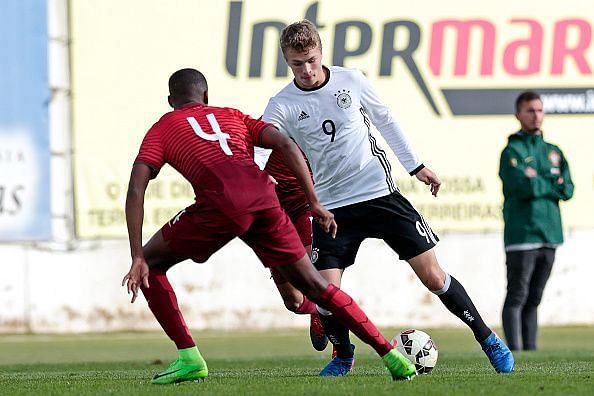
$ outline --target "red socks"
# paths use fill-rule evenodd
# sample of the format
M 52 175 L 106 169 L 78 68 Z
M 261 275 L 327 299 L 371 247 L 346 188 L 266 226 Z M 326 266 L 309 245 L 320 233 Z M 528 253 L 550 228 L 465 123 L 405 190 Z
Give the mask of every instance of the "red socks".
M 334 285 L 330 283 L 320 298 L 320 305 L 331 312 L 338 320 L 363 341 L 368 344 L 382 357 L 394 348 L 369 319 L 352 298 Z
M 176 296 L 171 285 L 168 280 L 165 272 L 158 269 L 150 269 L 148 279 L 150 287 L 148 289 L 141 285 L 141 289 L 153 314 L 158 321 L 165 332 L 176 345 L 178 349 L 183 349 L 195 346 L 193 339 L 178 306 Z
M 176 345 L 179 350 L 195 346 L 189 330 L 179 309 L 176 297 L 164 271 L 156 269 L 149 269 L 149 288 L 141 287 L 143 293 L 148 302 L 149 307 L 165 332 Z M 394 348 L 368 318 L 352 298 L 330 283 L 320 297 L 320 305 L 329 311 L 363 341 L 371 346 L 381 357 Z M 305 297 L 298 311 L 302 313 L 312 313 L 316 311 L 315 304 Z
M 317 313 L 316 304 L 311 301 L 304 295 L 303 300 L 301 304 L 294 313 L 298 314 L 310 314 Z

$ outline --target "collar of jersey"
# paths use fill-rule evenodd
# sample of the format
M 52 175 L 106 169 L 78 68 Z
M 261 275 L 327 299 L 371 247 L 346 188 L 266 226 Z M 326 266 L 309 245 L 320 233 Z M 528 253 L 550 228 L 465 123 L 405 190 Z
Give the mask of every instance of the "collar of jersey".
M 205 104 L 197 102 L 190 102 L 185 104 L 179 108 L 177 110 L 182 109 L 199 106 L 206 106 Z
M 329 81 L 331 72 L 329 68 L 323 65 L 323 70 L 327 70 L 325 81 L 320 85 L 316 87 L 310 88 L 309 89 L 301 87 L 297 84 L 295 78 L 293 81 L 294 84 L 299 90 L 308 92 L 311 91 L 315 91 L 320 89 L 324 87 Z
M 518 130 L 518 135 L 523 136 L 533 136 L 540 137 L 542 140 L 543 138 L 543 132 L 541 129 L 540 132 L 541 133 L 535 134 L 522 130 L 520 130 L 519 132 Z

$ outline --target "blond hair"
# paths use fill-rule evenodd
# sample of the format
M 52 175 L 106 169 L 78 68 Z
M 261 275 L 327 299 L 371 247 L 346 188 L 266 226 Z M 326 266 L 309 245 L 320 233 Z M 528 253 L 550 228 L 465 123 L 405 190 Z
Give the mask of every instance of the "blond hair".
M 288 47 L 298 52 L 305 52 L 317 47 L 322 51 L 322 45 L 316 26 L 308 20 L 303 20 L 291 24 L 285 27 L 282 31 L 280 37 L 280 46 L 284 54 Z

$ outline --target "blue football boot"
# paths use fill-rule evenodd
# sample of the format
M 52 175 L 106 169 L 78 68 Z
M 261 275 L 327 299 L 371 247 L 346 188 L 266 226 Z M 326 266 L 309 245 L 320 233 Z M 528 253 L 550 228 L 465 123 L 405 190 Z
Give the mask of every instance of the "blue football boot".
M 347 358 L 342 358 L 335 356 L 335 353 L 333 353 L 333 358 L 324 368 L 318 375 L 324 377 L 327 376 L 345 376 L 351 372 L 354 366 L 355 359 L 354 358 L 354 352 L 355 346 L 351 343 L 351 348 L 353 352 L 353 357 Z
M 509 373 L 513 372 L 515 364 L 514 358 L 512 352 L 502 340 L 493 332 L 492 332 L 488 338 L 484 341 L 481 344 L 483 350 L 489 359 L 490 363 L 498 373 Z

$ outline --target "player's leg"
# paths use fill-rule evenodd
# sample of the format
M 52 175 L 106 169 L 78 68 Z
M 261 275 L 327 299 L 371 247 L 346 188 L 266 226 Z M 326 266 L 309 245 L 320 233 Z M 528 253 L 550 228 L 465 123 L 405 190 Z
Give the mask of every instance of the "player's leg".
M 432 293 L 436 294 L 447 308 L 467 325 L 472 330 L 476 340 L 480 342 L 484 341 L 490 334 L 491 330 L 486 326 L 479 313 L 463 286 L 452 276 L 444 272 L 437 261 L 433 248 L 415 257 L 408 260 L 409 264 L 421 281 Z
M 538 256 L 535 263 L 535 267 L 530 282 L 528 296 L 522 311 L 522 337 L 524 350 L 537 350 L 537 335 L 538 331 L 537 310 L 542 298 L 543 292 L 552 270 L 555 254 L 555 248 L 538 248 Z
M 167 334 L 178 347 L 178 358 L 164 371 L 155 375 L 152 381 L 155 384 L 166 384 L 202 379 L 208 376 L 208 368 L 197 347 L 186 324 L 179 307 L 175 293 L 166 275 L 167 270 L 177 263 L 188 258 L 198 262 L 204 262 L 238 233 L 241 226 L 226 219 L 221 219 L 214 213 L 193 206 L 182 211 L 156 233 L 143 248 L 149 267 L 149 288 L 141 288 L 151 310 Z M 213 239 L 212 235 L 216 235 L 220 238 Z
M 322 351 L 326 348 L 328 341 L 321 322 L 316 305 L 312 302 L 286 280 L 276 269 L 272 268 L 271 271 L 272 277 L 287 309 L 297 314 L 310 314 L 310 322 L 309 331 L 311 343 L 315 350 Z M 306 206 L 300 206 L 293 210 L 285 210 L 296 230 L 302 243 L 310 257 L 312 253 L 312 220 L 311 213 Z
M 141 284 L 141 289 L 148 303 L 149 308 L 165 332 L 175 344 L 178 350 L 178 358 L 171 363 L 165 370 L 155 375 L 151 381 L 155 384 L 168 384 L 178 382 L 204 379 L 208 374 L 208 368 L 195 343 L 179 308 L 175 293 L 167 277 L 166 272 L 170 268 L 187 257 L 177 255 L 164 240 L 160 229 L 143 248 L 144 255 L 149 265 L 148 289 Z
M 182 261 L 187 257 L 178 257 L 164 240 L 160 229 L 147 243 L 143 248 L 144 255 L 149 265 L 149 287 L 147 288 L 141 285 L 141 289 L 148 303 L 149 307 L 165 332 L 176 345 L 180 349 L 191 347 L 195 345 L 181 313 L 179 309 L 175 293 L 171 285 L 168 280 L 166 273 L 169 268 Z
M 472 330 L 475 338 L 480 344 L 496 371 L 505 373 L 513 371 L 514 365 L 513 355 L 509 349 L 485 323 L 465 289 L 454 277 L 442 270 L 437 261 L 433 249 L 432 249 L 408 260 L 409 264 L 426 287 L 433 293 L 438 296 L 447 309 L 456 316 Z
M 307 206 L 296 210 L 288 212 L 289 217 L 294 225 L 311 261 L 312 252 L 313 234 L 312 223 L 313 217 Z M 303 296 L 304 301 L 301 307 L 308 306 L 314 311 L 310 313 L 310 323 L 309 330 L 311 345 L 318 351 L 324 351 L 328 343 L 328 339 L 324 330 L 317 307 L 314 303 L 310 302 L 307 297 Z
M 310 314 L 310 326 L 309 330 L 311 343 L 314 348 L 319 351 L 323 351 L 326 347 L 328 343 L 328 339 L 323 328 L 317 308 L 316 304 L 312 302 L 286 280 L 275 267 L 270 269 L 274 282 L 286 308 L 290 311 L 301 315 L 306 314 Z M 311 245 L 304 246 L 309 257 L 311 254 Z
M 304 296 L 300 291 L 290 284 L 286 278 L 275 268 L 270 268 L 271 276 L 287 310 L 297 314 L 313 314 L 317 312 L 316 305 Z M 298 225 L 294 219 L 291 219 L 300 236 L 300 238 L 304 243 L 304 247 L 308 255 L 311 256 L 311 237 L 304 242 L 304 238 L 299 230 Z M 309 226 L 311 232 L 311 226 Z
M 321 307 L 318 307 L 319 316 L 325 332 L 333 346 L 332 359 L 320 372 L 320 376 L 345 376 L 353 370 L 355 362 L 354 354 L 355 346 L 351 343 L 349 329 L 331 312 Z M 330 283 L 340 288 L 342 275 L 345 270 L 338 268 L 332 268 L 319 271 L 322 276 Z
M 523 250 L 506 252 L 507 284 L 507 292 L 502 311 L 502 322 L 506 340 L 509 347 L 513 350 L 520 350 L 522 347 L 522 311 L 528 297 L 529 286 L 536 260 L 536 250 Z
M 271 267 L 271 275 L 287 309 L 297 314 L 316 314 L 316 306 L 299 291 L 294 287 L 275 269 Z M 298 234 L 301 241 L 308 255 L 311 256 L 312 248 L 312 237 L 311 214 L 309 210 L 305 207 L 290 211 L 285 211 L 289 217 Z
M 446 308 L 466 324 L 472 331 L 476 340 L 480 343 L 494 368 L 499 372 L 509 372 L 513 370 L 514 363 L 512 354 L 507 347 L 484 323 L 479 313 L 465 289 L 453 276 L 444 272 L 438 262 L 433 249 L 438 242 L 438 238 L 421 214 L 416 210 L 404 196 L 396 192 L 387 196 L 370 201 L 368 219 L 375 226 L 374 236 L 383 238 L 389 246 L 397 252 L 402 260 L 406 260 L 424 285 L 433 293 L 438 296 Z
M 312 301 L 332 313 L 360 338 L 374 348 L 383 359 L 394 379 L 405 379 L 415 374 L 415 368 L 406 358 L 399 354 L 366 316 L 354 301 L 337 287 L 327 282 L 313 266 L 301 243 L 298 238 L 294 227 L 284 212 L 276 208 L 261 212 L 249 231 L 240 236 L 254 251 L 265 266 L 277 268 L 286 279 Z
M 388 340 L 384 337 L 350 296 L 334 285 L 325 280 L 313 266 L 308 257 L 304 256 L 303 258 L 291 265 L 278 266 L 279 271 L 294 285 L 319 306 L 327 310 L 364 342 L 371 346 L 380 356 L 394 379 L 409 379 L 416 374 L 416 370 L 410 361 L 395 350 Z
M 288 282 L 275 267 L 270 270 L 271 276 L 287 310 L 288 310 L 296 314 L 312 314 L 317 312 L 315 304 L 308 299 L 297 289 Z
M 335 238 L 324 232 L 318 224 L 313 224 L 314 249 L 312 256 L 312 261 L 322 276 L 329 282 L 340 287 L 342 275 L 345 268 L 353 264 L 360 245 L 366 236 L 360 230 L 358 219 L 360 215 L 358 205 L 332 209 L 336 222 L 340 225 L 340 229 Z M 320 376 L 345 376 L 352 370 L 354 363 L 354 346 L 350 340 L 348 327 L 338 318 L 325 309 L 318 307 L 324 330 L 333 346 L 332 360 L 320 371 Z

